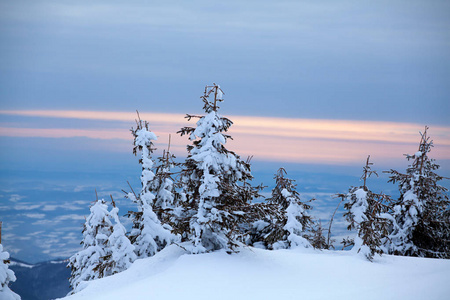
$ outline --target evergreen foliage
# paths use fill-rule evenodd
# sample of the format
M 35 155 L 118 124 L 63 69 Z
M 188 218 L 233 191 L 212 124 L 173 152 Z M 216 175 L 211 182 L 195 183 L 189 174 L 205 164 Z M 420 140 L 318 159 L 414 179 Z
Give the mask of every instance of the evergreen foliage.
M 447 189 L 437 183 L 445 178 L 435 173 L 439 166 L 434 159 L 429 158 L 428 154 L 433 146 L 433 142 L 427 135 L 428 126 L 421 135 L 418 151 L 413 155 L 406 155 L 407 160 L 412 162 L 406 170 L 406 174 L 390 169 L 390 182 L 399 184 L 400 197 L 394 204 L 394 216 L 396 221 L 387 243 L 388 252 L 397 255 L 450 258 L 450 219 L 449 206 L 450 202 L 447 193 Z
M 363 186 L 357 187 L 352 187 L 346 196 L 347 202 L 343 205 L 347 211 L 344 215 L 346 219 L 349 223 L 348 230 L 356 230 L 357 234 L 353 241 L 347 240 L 343 242 L 344 247 L 353 242 L 353 251 L 364 254 L 368 260 L 372 260 L 375 254 L 383 254 L 383 242 L 392 226 L 393 219 L 390 214 L 390 197 L 382 193 L 378 194 L 372 192 L 366 185 L 367 179 L 373 174 L 378 176 L 376 172 L 371 170 L 372 163 L 369 162 L 370 156 L 368 156 L 365 167 L 363 169 L 363 174 L 361 178 L 364 182 Z
M 174 180 L 172 169 L 181 165 L 175 161 L 175 156 L 170 151 L 170 135 L 169 138 L 169 144 L 168 149 L 163 151 L 163 155 L 158 158 L 158 164 L 155 169 L 155 176 L 151 185 L 151 190 L 154 191 L 155 196 L 155 200 L 153 204 L 153 209 L 157 215 L 158 219 L 162 222 L 163 226 L 173 232 L 173 225 L 181 215 L 181 211 L 182 209 L 179 204 L 180 200 L 180 195 L 176 189 L 180 184 Z
M 233 123 L 230 119 L 221 116 L 218 112 L 218 103 L 223 101 L 223 93 L 219 85 L 206 86 L 202 98 L 204 105 L 205 116 L 199 116 L 187 115 L 188 121 L 192 118 L 198 118 L 197 127 L 184 127 L 178 132 L 182 135 L 188 135 L 193 144 L 187 147 L 189 154 L 183 166 L 181 181 L 183 188 L 182 198 L 183 208 L 183 216 L 179 221 L 175 230 L 182 234 L 182 241 L 191 241 L 185 248 L 192 253 L 201 253 L 221 249 L 232 251 L 239 243 L 239 225 L 244 219 L 244 209 L 249 207 L 248 198 L 252 192 L 243 182 L 251 179 L 250 164 L 241 160 L 237 154 L 225 148 L 224 144 L 231 137 L 225 134 Z M 209 100 L 212 94 L 213 99 Z
M 152 170 L 154 164 L 151 155 L 154 150 L 152 141 L 157 139 L 156 135 L 150 131 L 148 122 L 140 120 L 136 120 L 136 129 L 131 129 L 134 139 L 134 145 L 133 152 L 136 156 L 141 151 L 141 157 L 139 161 L 142 166 L 141 183 L 142 187 L 139 196 L 134 193 L 128 193 L 127 197 L 137 204 L 138 212 L 128 212 L 133 219 L 133 227 L 130 236 L 131 241 L 135 247 L 137 256 L 140 257 L 146 257 L 151 256 L 162 249 L 173 241 L 174 237 L 170 232 L 170 228 L 162 224 L 154 210 L 156 196 L 154 192 L 155 184 L 154 185 L 155 175 Z
M 108 240 L 111 234 L 113 226 L 110 220 L 107 204 L 103 199 L 96 201 L 90 208 L 90 214 L 86 219 L 83 229 L 83 239 L 81 243 L 83 249 L 71 257 L 70 256 L 68 267 L 71 267 L 71 276 L 69 280 L 71 286 L 75 292 L 83 287 L 78 287 L 82 281 L 88 281 L 103 277 L 96 269 L 104 269 L 104 257 L 109 254 L 107 251 Z
M 299 193 L 296 190 L 296 186 L 293 180 L 285 177 L 286 173 L 285 169 L 280 168 L 275 176 L 276 185 L 272 192 L 271 198 L 267 199 L 266 211 L 268 211 L 263 218 L 253 223 L 252 234 L 253 244 L 257 245 L 261 243 L 266 249 L 283 249 L 297 247 L 311 247 L 306 232 L 312 228 L 313 224 L 312 220 L 308 213 L 311 208 L 308 204 L 301 202 Z M 317 231 L 315 235 L 320 235 Z
M 116 206 L 114 201 L 112 201 L 113 207 L 109 212 L 107 204 L 103 199 L 96 201 L 90 208 L 91 213 L 84 224 L 83 231 L 83 249 L 71 257 L 68 265 L 71 269 L 70 285 L 73 289 L 72 293 L 76 292 L 83 289 L 82 281 L 88 281 L 112 275 L 124 271 L 133 263 L 136 258 L 134 251 L 135 247 L 131 243 L 126 234 L 126 230 L 119 220 L 119 210 Z M 114 225 L 110 220 L 114 219 Z
M 252 203 L 262 189 L 262 185 L 255 187 L 251 185 L 250 158 L 244 161 L 234 152 L 225 147 L 227 140 L 232 138 L 227 133 L 233 122 L 218 113 L 219 103 L 223 101 L 223 93 L 218 85 L 206 86 L 202 98 L 205 116 L 186 115 L 187 120 L 198 119 L 195 127 L 184 127 L 178 133 L 189 136 L 193 144 L 187 146 L 188 155 L 184 163 L 176 163 L 174 155 L 170 153 L 170 137 L 169 147 L 158 160 L 156 167 L 152 158 L 153 144 L 157 137 L 149 128 L 149 123 L 138 118 L 135 129 L 131 129 L 134 140 L 133 154 L 140 153 L 141 175 L 141 191 L 137 194 L 132 190 L 125 196 L 137 205 L 137 211 L 127 213 L 132 219 L 132 229 L 128 238 L 119 218 L 119 209 L 114 202 L 110 212 L 104 200 L 97 200 L 90 208 L 90 214 L 83 227 L 82 250 L 71 257 L 68 265 L 71 269 L 70 284 L 75 292 L 83 288 L 83 282 L 115 274 L 125 270 L 137 259 L 151 256 L 173 242 L 193 254 L 202 253 L 223 249 L 230 253 L 245 244 L 270 250 L 300 247 L 322 249 L 332 249 L 331 228 L 334 216 L 342 201 L 347 212 L 343 215 L 349 223 L 348 230 L 356 230 L 356 237 L 343 239 L 343 247 L 353 246 L 353 251 L 360 253 L 370 260 L 377 254 L 388 252 L 392 254 L 444 258 L 450 258 L 450 202 L 445 189 L 437 183 L 445 178 L 434 173 L 440 166 L 427 156 L 434 144 L 427 135 L 427 126 L 421 138 L 418 152 L 405 158 L 413 161 L 404 174 L 391 169 L 389 182 L 398 183 L 400 191 L 400 198 L 393 205 L 390 197 L 382 193 L 376 194 L 367 187 L 367 179 L 376 172 L 372 171 L 368 156 L 361 178 L 363 185 L 359 187 L 351 187 L 348 193 L 338 195 L 341 200 L 330 221 L 327 239 L 323 234 L 321 222 L 314 223 L 309 213 L 311 206 L 301 201 L 294 180 L 288 178 L 284 168 L 280 168 L 274 176 L 276 185 L 267 201 L 262 203 Z M 8 269 L 7 260 L 9 256 L 0 246 L 0 296 L 16 300 L 18 296 L 9 290 L 8 283 L 15 280 L 14 273 Z M 177 182 L 173 177 L 175 166 L 182 168 Z
M 98 272 L 100 277 L 109 276 L 123 271 L 129 268 L 130 265 L 136 260 L 136 256 L 134 252 L 135 248 L 126 235 L 126 229 L 121 223 L 119 217 L 119 208 L 116 206 L 114 201 L 112 201 L 113 207 L 109 213 L 110 218 L 114 220 L 114 225 L 105 247 L 105 251 L 106 255 L 101 258 L 102 262 L 93 270 Z
M 323 230 L 324 230 L 320 221 L 319 220 L 311 229 L 311 235 L 309 238 L 309 240 L 312 246 L 316 249 L 330 249 L 330 247 L 326 240 L 325 236 L 323 234 Z
M 16 281 L 16 277 L 13 271 L 8 266 L 10 262 L 9 259 L 9 253 L 3 250 L 3 246 L 4 245 L 0 244 L 0 299 L 5 300 L 19 300 L 22 298 L 15 293 L 9 288 L 9 284 Z

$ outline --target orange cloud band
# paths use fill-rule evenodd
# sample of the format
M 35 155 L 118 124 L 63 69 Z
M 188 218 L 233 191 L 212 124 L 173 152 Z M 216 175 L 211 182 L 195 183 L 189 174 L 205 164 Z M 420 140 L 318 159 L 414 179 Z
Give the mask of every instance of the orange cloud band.
M 284 161 L 339 164 L 343 163 L 360 162 L 366 155 L 370 154 L 378 159 L 389 159 L 399 158 L 403 153 L 415 151 L 420 138 L 418 131 L 423 129 L 423 125 L 410 123 L 341 120 L 298 119 L 240 116 L 231 116 L 234 123 L 229 133 L 236 139 L 228 145 L 243 156 L 254 155 L 257 159 Z M 66 137 L 85 137 L 97 139 L 119 139 L 132 141 L 132 137 L 127 128 L 118 128 L 100 130 L 88 129 L 49 129 L 27 128 L 13 128 L 1 127 L 0 136 L 45 137 L 61 138 Z M 150 121 L 151 129 L 161 137 L 157 144 L 162 148 L 167 143 L 169 133 L 171 133 L 173 150 L 179 155 L 184 155 L 184 146 L 190 142 L 184 137 L 180 137 L 174 133 L 187 124 L 182 114 L 140 113 L 141 119 Z M 63 118 L 129 122 L 135 119 L 136 113 L 126 112 L 64 111 L 44 111 L 0 111 L 0 114 L 11 115 L 56 118 Z M 437 146 L 433 151 L 433 156 L 442 159 L 450 159 L 450 128 L 441 126 L 431 126 L 430 133 Z

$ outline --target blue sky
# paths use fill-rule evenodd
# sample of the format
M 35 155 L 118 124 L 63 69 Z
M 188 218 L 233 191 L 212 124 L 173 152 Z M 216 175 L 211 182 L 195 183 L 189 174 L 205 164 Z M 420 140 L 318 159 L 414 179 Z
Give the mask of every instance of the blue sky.
M 164 147 L 168 135 L 184 125 L 183 113 L 200 114 L 202 105 L 199 98 L 206 84 L 217 83 L 226 91 L 221 113 L 236 121 L 230 132 L 236 138 L 229 146 L 244 156 L 253 155 L 255 183 L 263 182 L 270 187 L 272 174 L 282 165 L 299 184 L 299 189 L 307 197 L 320 194 L 316 213 L 325 220 L 335 202 L 330 195 L 356 185 L 366 156 L 371 154 L 378 170 L 407 167 L 402 154 L 415 152 L 419 138 L 418 132 L 427 124 L 436 145 L 432 154 L 442 166 L 441 174 L 450 176 L 450 3 L 442 1 L 167 1 L 0 1 L 0 185 L 0 217 L 4 222 L 4 244 L 16 257 L 31 261 L 69 255 L 78 245 L 81 225 L 96 188 L 104 198 L 110 193 L 119 198 L 127 180 L 138 185 L 139 167 L 131 152 L 131 136 L 127 130 L 133 125 L 134 111 L 138 109 L 145 115 L 160 138 L 159 151 Z M 373 181 L 374 189 L 395 193 L 395 186 L 386 185 L 386 176 Z M 177 156 L 183 157 L 186 140 L 173 137 Z M 119 199 L 123 206 L 122 211 L 133 208 Z M 26 247 L 31 241 L 38 251 Z
M 229 114 L 312 118 L 408 121 L 448 125 L 450 62 L 449 58 L 450 4 L 446 1 L 231 1 L 225 3 L 212 1 L 107 1 L 1 1 L 0 14 L 2 45 L 0 63 L 2 88 L 0 93 L 4 108 L 116 110 L 133 111 L 137 109 L 162 112 L 173 111 L 184 113 L 193 106 L 192 101 L 205 84 L 214 81 L 222 85 L 227 93 Z

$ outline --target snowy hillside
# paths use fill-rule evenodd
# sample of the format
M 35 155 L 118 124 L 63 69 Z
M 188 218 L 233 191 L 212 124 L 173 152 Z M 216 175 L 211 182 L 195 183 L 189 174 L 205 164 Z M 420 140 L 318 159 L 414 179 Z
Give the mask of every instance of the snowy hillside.
M 260 249 L 248 248 L 237 254 L 229 255 L 223 252 L 194 255 L 188 255 L 179 247 L 172 245 L 152 257 L 138 260 L 126 271 L 109 277 L 89 282 L 83 291 L 63 299 L 70 300 L 167 299 L 329 299 L 446 299 L 450 293 L 450 260 L 392 256 L 388 255 L 375 258 L 373 264 L 361 256 L 348 251 L 322 251 L 303 249 L 269 251 Z

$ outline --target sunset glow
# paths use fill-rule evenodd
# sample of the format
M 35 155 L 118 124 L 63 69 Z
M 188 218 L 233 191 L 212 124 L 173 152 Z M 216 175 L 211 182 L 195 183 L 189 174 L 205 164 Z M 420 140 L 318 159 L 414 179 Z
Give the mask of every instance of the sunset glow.
M 252 155 L 259 160 L 313 163 L 342 164 L 347 163 L 360 163 L 362 158 L 369 154 L 380 160 L 387 160 L 398 159 L 403 153 L 415 151 L 415 147 L 419 140 L 419 131 L 423 129 L 423 125 L 406 123 L 340 120 L 295 119 L 243 116 L 228 116 L 235 123 L 229 130 L 235 140 L 229 141 L 229 148 L 243 156 Z M 106 140 L 114 139 L 132 141 L 132 137 L 125 125 L 121 127 L 114 123 L 115 128 L 99 129 L 34 128 L 13 128 L 4 126 L 0 128 L 0 136 L 6 136 L 58 138 L 83 137 Z M 165 148 L 170 133 L 171 137 L 172 150 L 178 155 L 185 155 L 185 147 L 189 142 L 186 137 L 181 137 L 175 134 L 181 127 L 186 125 L 195 126 L 195 121 L 188 122 L 182 114 L 172 114 L 150 113 L 140 113 L 141 119 L 149 121 L 152 130 L 160 137 L 156 144 L 160 148 Z M 136 114 L 129 112 L 66 111 L 65 111 L 0 111 L 0 114 L 35 117 L 108 121 L 131 122 L 136 118 Z M 430 132 L 437 146 L 432 156 L 441 159 L 450 159 L 450 128 L 439 126 L 431 126 Z

